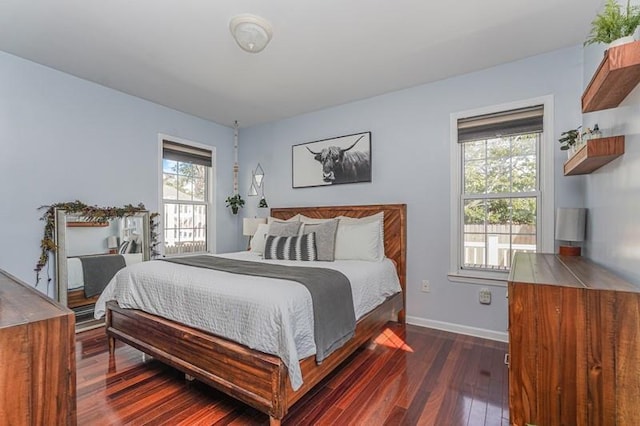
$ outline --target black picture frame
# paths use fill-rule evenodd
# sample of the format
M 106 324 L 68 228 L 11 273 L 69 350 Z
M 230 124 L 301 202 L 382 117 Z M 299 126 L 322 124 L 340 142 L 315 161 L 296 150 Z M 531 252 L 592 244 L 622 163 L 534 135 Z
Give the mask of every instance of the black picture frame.
M 292 146 L 292 188 L 301 188 L 327 186 L 342 184 L 372 182 L 372 147 L 371 132 L 369 131 L 298 144 Z

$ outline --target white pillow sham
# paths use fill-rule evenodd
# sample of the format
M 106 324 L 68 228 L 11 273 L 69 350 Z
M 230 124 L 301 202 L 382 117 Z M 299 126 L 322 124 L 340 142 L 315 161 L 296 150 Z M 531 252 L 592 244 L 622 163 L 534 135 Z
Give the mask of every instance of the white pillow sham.
M 286 220 L 282 219 L 276 218 L 269 216 L 267 219 L 267 224 L 270 224 L 274 222 L 285 222 L 300 221 L 300 214 L 298 214 Z
M 346 222 L 341 220 L 338 226 L 335 245 L 335 260 L 352 260 L 381 261 L 384 257 L 384 249 L 380 235 L 380 225 L 377 221 L 367 222 Z
M 298 217 L 298 219 L 302 222 L 306 224 L 317 224 L 329 222 L 336 219 L 330 218 L 326 219 L 318 218 L 312 218 L 299 214 L 293 217 Z
M 380 222 L 381 226 L 382 226 L 384 219 L 384 212 L 381 212 L 368 216 L 360 218 L 356 218 L 345 216 L 338 216 L 338 219 L 345 222 L 354 222 L 358 223 L 373 222 Z
M 338 217 L 339 221 L 336 239 L 336 260 L 366 260 L 380 261 L 385 258 L 384 247 L 384 212 L 380 212 L 373 215 L 361 218 L 355 218 L 343 216 Z M 347 225 L 363 225 L 373 223 L 377 225 L 376 232 L 372 226 L 363 228 L 373 233 L 362 241 L 367 241 L 375 236 L 377 240 L 375 244 L 372 243 L 370 248 L 363 247 L 355 253 L 351 251 L 357 248 L 353 247 L 357 242 L 349 242 L 344 238 L 340 238 L 341 230 Z M 337 257 L 340 256 L 352 256 L 356 255 L 360 256 L 369 249 L 373 249 L 374 245 L 378 249 L 374 256 L 368 255 L 366 259 L 359 257 Z M 349 230 L 351 235 L 353 230 Z M 347 246 L 351 247 L 350 250 Z
M 253 236 L 250 243 L 250 251 L 259 254 L 263 254 L 265 246 L 266 240 L 267 235 L 269 231 L 269 224 L 259 224 L 254 235 Z

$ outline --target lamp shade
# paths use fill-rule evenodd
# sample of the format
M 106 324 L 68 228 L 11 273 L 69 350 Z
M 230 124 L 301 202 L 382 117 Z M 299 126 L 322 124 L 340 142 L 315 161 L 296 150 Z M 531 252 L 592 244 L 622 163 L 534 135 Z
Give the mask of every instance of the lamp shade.
M 555 235 L 555 239 L 561 241 L 576 241 L 574 242 L 584 241 L 586 224 L 586 209 L 582 208 L 558 208 L 556 212 Z
M 243 236 L 253 236 L 255 233 L 259 225 L 267 223 L 266 218 L 243 218 Z
M 107 247 L 110 249 L 114 249 L 118 248 L 118 240 L 117 236 L 108 236 L 107 239 Z

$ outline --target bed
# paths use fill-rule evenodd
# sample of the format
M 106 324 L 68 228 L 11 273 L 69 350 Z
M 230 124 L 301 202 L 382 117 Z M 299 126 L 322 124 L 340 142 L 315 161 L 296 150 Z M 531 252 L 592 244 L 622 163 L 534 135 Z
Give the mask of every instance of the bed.
M 139 310 L 121 308 L 115 300 L 106 303 L 106 331 L 109 337 L 110 353 L 114 351 L 116 338 L 182 371 L 189 377 L 193 377 L 238 399 L 269 415 L 271 425 L 278 425 L 292 405 L 358 348 L 369 340 L 390 320 L 404 321 L 404 294 L 406 275 L 406 206 L 400 204 L 386 205 L 289 208 L 271 209 L 271 216 L 281 219 L 288 219 L 298 214 L 313 218 L 330 218 L 340 216 L 363 217 L 384 211 L 384 243 L 385 255 L 394 262 L 402 291 L 392 296 L 357 321 L 354 337 L 318 365 L 313 355 L 302 359 L 299 364 L 304 382 L 294 392 L 285 363 L 282 359 L 217 336 L 193 327 Z

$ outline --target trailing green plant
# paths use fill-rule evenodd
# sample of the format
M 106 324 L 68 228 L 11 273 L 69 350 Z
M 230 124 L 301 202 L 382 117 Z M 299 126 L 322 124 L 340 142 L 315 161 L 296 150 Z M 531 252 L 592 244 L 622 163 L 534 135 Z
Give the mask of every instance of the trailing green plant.
M 583 45 L 588 45 L 598 43 L 608 44 L 615 40 L 623 37 L 632 35 L 640 24 L 640 6 L 630 6 L 630 0 L 627 0 L 627 4 L 623 14 L 621 5 L 615 0 L 608 0 L 605 4 L 604 11 L 596 16 L 592 23 L 591 33 Z
M 160 214 L 156 212 L 152 212 L 149 216 L 149 223 L 150 253 L 150 257 L 155 258 L 161 254 L 158 250 L 158 245 L 160 244 L 159 237 L 158 229 L 159 223 L 158 219 Z M 144 207 L 141 203 L 139 205 Z
M 244 206 L 245 202 L 240 195 L 241 194 L 234 194 L 234 195 L 227 197 L 225 201 L 226 203 L 226 207 L 230 207 L 232 211 L 233 215 L 238 213 L 238 209 Z
M 581 125 L 578 128 L 566 131 L 561 134 L 559 141 L 561 145 L 561 150 L 568 150 L 572 146 L 576 144 L 580 135 L 580 131 Z
M 141 202 L 136 206 L 129 204 L 122 207 L 105 207 L 89 206 L 77 200 L 72 202 L 63 202 L 50 205 L 40 206 L 38 210 L 46 209 L 40 220 L 45 221 L 44 234 L 40 245 L 41 253 L 34 270 L 36 273 L 36 287 L 40 280 L 40 273 L 48 262 L 50 255 L 58 249 L 54 239 L 55 229 L 55 213 L 56 209 L 62 209 L 71 214 L 77 215 L 87 222 L 104 223 L 112 219 L 117 219 L 133 215 L 136 213 L 147 211 L 145 207 Z M 152 257 L 156 257 L 159 253 L 157 250 L 158 241 L 157 220 L 159 213 L 150 213 L 150 253 Z

